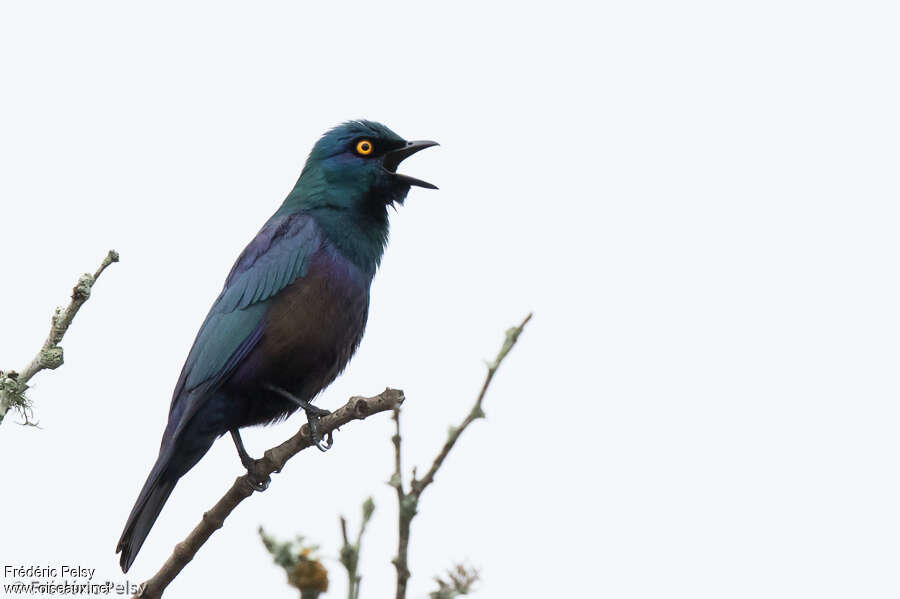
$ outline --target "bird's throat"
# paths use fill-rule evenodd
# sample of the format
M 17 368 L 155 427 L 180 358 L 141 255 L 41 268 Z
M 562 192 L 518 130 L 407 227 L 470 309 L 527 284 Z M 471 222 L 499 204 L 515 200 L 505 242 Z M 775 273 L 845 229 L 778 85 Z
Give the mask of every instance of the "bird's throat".
M 364 212 L 334 208 L 327 206 L 313 208 L 309 212 L 315 219 L 329 243 L 345 257 L 366 273 L 373 275 L 377 269 L 383 256 L 388 237 L 388 218 L 386 206 L 381 205 L 372 210 Z

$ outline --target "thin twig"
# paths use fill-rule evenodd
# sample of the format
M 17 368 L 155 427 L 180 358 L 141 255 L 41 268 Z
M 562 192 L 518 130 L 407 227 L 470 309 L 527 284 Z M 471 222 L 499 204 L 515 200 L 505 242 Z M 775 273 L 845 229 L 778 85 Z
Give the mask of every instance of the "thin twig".
M 343 542 L 345 546 L 350 544 L 349 541 L 347 531 L 347 525 L 346 520 L 341 514 L 340 519 L 340 523 Z
M 111 264 L 119 261 L 119 254 L 114 250 L 110 250 L 99 267 L 93 275 L 86 273 L 81 276 L 73 289 L 70 303 L 65 309 L 57 308 L 51 319 L 50 331 L 40 350 L 27 366 L 19 372 L 12 371 L 0 372 L 0 424 L 10 408 L 16 406 L 26 415 L 26 423 L 29 423 L 28 414 L 28 403 L 24 395 L 28 387 L 27 383 L 36 374 L 42 370 L 53 370 L 63 364 L 63 350 L 59 344 L 82 305 L 89 299 L 92 288 L 103 271 Z
M 389 482 L 396 490 L 398 501 L 398 549 L 397 556 L 392 560 L 397 572 L 397 582 L 396 599 L 405 599 L 407 582 L 411 575 L 408 566 L 408 552 L 410 525 L 413 517 L 415 516 L 418 497 L 412 489 L 408 493 L 404 490 L 401 463 L 401 446 L 402 440 L 400 432 L 400 410 L 397 406 L 393 411 L 393 418 L 395 422 L 395 433 L 392 437 L 395 457 L 395 470 Z
M 348 536 L 346 519 L 340 515 L 340 521 L 343 543 L 340 553 L 340 561 L 347 571 L 348 579 L 348 599 L 359 599 L 360 588 L 362 577 L 359 573 L 359 563 L 362 539 L 364 533 L 375 509 L 373 500 L 370 496 L 362 505 L 362 519 L 355 543 L 351 543 Z
M 176 545 L 171 555 L 159 571 L 142 585 L 133 598 L 157 599 L 215 531 L 222 527 L 226 518 L 241 502 L 252 494 L 254 489 L 254 481 L 267 480 L 272 473 L 279 472 L 291 457 L 313 445 L 310 440 L 308 424 L 304 424 L 296 434 L 281 444 L 266 451 L 263 457 L 256 461 L 248 473 L 238 477 L 230 488 L 213 508 L 203 514 L 201 520 L 182 542 Z M 362 420 L 374 414 L 394 409 L 404 401 L 403 391 L 388 388 L 380 394 L 369 398 L 351 397 L 345 405 L 319 420 L 319 433 L 326 434 L 354 420 Z
M 520 324 L 507 330 L 504 342 L 495 359 L 487 364 L 488 369 L 486 377 L 472 409 L 460 425 L 449 430 L 448 437 L 429 470 L 421 480 L 417 478 L 414 468 L 408 491 L 404 489 L 402 475 L 400 421 L 400 411 L 399 406 L 393 409 L 393 418 L 395 422 L 395 433 L 393 437 L 395 470 L 388 484 L 396 488 L 398 499 L 398 552 L 393 561 L 397 572 L 396 599 L 405 599 L 408 581 L 411 575 L 408 565 L 408 551 L 411 522 L 417 512 L 418 502 L 423 492 L 433 481 L 437 472 L 463 432 L 472 422 L 485 416 L 482 406 L 483 400 L 490 384 L 501 363 L 516 343 L 524 328 L 533 315 L 529 313 Z

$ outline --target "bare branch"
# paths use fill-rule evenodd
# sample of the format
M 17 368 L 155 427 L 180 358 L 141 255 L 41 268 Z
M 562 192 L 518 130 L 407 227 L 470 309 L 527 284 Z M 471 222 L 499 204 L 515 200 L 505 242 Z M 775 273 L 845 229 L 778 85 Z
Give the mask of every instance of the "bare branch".
M 363 535 L 375 509 L 373 500 L 370 496 L 362 505 L 362 519 L 355 543 L 351 543 L 348 538 L 346 519 L 340 515 L 340 521 L 343 543 L 340 553 L 340 561 L 347 571 L 348 579 L 348 599 L 359 599 L 360 588 L 362 576 L 358 572 L 359 561 L 361 550 L 361 544 Z
M 408 551 L 410 524 L 416 509 L 417 495 L 404 491 L 402 474 L 401 449 L 402 440 L 400 432 L 400 410 L 399 406 L 393 409 L 393 419 L 395 423 L 395 433 L 392 437 L 394 452 L 395 470 L 391 477 L 389 484 L 395 488 L 397 494 L 399 510 L 398 517 L 398 549 L 397 556 L 392 560 L 397 572 L 397 598 L 405 597 L 407 583 L 410 576 L 408 568 Z
M 39 352 L 21 372 L 9 371 L 5 373 L 0 372 L 0 424 L 10 408 L 15 407 L 25 414 L 26 423 L 29 423 L 29 404 L 24 394 L 28 387 L 27 383 L 35 374 L 46 369 L 53 370 L 63 364 L 63 350 L 59 344 L 82 305 L 89 299 L 92 288 L 103 271 L 111 264 L 119 261 L 119 254 L 114 250 L 110 250 L 99 267 L 93 275 L 86 273 L 80 277 L 72 292 L 71 301 L 65 309 L 57 308 L 51 320 L 50 331 Z
M 408 491 L 404 490 L 402 478 L 401 461 L 400 408 L 396 406 L 393 415 L 396 425 L 392 440 L 395 450 L 395 470 L 389 483 L 396 488 L 399 503 L 398 516 L 398 554 L 393 560 L 397 573 L 396 599 L 405 599 L 408 581 L 411 575 L 408 565 L 408 551 L 411 522 L 417 512 L 418 502 L 423 492 L 433 481 L 437 472 L 464 430 L 474 421 L 484 417 L 482 403 L 491 382 L 500 365 L 517 341 L 524 328 L 533 315 L 529 313 L 520 324 L 507 330 L 504 342 L 493 362 L 489 362 L 487 375 L 475 402 L 469 413 L 459 426 L 450 428 L 447 439 L 425 476 L 418 481 L 414 468 Z
M 348 537 L 347 530 L 347 526 L 346 519 L 341 515 L 339 520 L 340 520 L 341 531 L 342 535 L 343 543 L 345 546 L 350 544 Z
M 402 495 L 403 489 L 402 467 L 401 456 L 401 443 L 402 441 L 400 433 L 400 411 L 399 406 L 393 409 L 392 419 L 395 421 L 395 433 L 392 437 L 392 442 L 394 446 L 395 469 L 391 478 L 389 484 L 397 489 L 398 494 Z
M 171 555 L 159 571 L 142 585 L 135 598 L 150 599 L 159 598 L 167 587 L 217 529 L 222 527 L 227 516 L 245 499 L 253 493 L 254 487 L 252 480 L 266 480 L 272 473 L 279 472 L 290 458 L 311 446 L 308 424 L 304 424 L 294 436 L 277 446 L 266 451 L 263 457 L 256 461 L 250 472 L 237 478 L 229 489 L 213 508 L 203 514 L 201 520 L 182 542 L 176 545 Z M 371 398 L 351 397 L 344 406 L 319 420 L 319 431 L 324 435 L 354 420 L 362 420 L 374 414 L 394 409 L 405 401 L 403 391 L 388 388 L 380 394 Z
M 471 410 L 460 426 L 450 428 L 447 439 L 440 452 L 436 457 L 430 469 L 420 481 L 412 480 L 411 487 L 413 491 L 419 494 L 429 485 L 433 482 L 435 475 L 464 430 L 473 422 L 485 416 L 482 407 L 482 403 L 488 388 L 499 366 L 517 341 L 519 336 L 533 315 L 529 313 L 520 325 L 507 330 L 504 342 L 494 361 L 487 364 L 488 370 L 486 377 L 476 401 Z

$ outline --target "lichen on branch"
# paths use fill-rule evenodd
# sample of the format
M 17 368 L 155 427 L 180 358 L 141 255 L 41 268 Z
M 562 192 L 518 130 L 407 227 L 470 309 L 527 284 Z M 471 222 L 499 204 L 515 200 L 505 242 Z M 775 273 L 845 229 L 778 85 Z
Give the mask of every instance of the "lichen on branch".
M 0 371 L 0 424 L 10 409 L 17 411 L 24 418 L 24 424 L 34 424 L 32 420 L 32 405 L 26 394 L 28 383 L 33 376 L 42 370 L 54 370 L 64 363 L 63 349 L 59 345 L 80 308 L 90 297 L 93 286 L 104 270 L 111 264 L 119 261 L 119 254 L 114 250 L 110 250 L 98 269 L 92 274 L 86 273 L 81 276 L 73 289 L 70 302 L 65 308 L 57 307 L 51 319 L 50 331 L 40 350 L 26 367 L 20 371 Z

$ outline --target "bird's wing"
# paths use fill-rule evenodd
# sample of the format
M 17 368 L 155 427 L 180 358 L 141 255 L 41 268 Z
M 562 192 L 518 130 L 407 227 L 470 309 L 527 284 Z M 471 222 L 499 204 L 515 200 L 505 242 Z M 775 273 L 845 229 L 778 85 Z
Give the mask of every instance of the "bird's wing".
M 169 423 L 164 440 L 171 435 L 176 435 L 214 389 L 218 387 L 257 343 L 262 335 L 267 300 L 306 273 L 310 256 L 320 247 L 321 241 L 318 228 L 311 217 L 301 214 L 293 214 L 270 220 L 244 250 L 228 275 L 223 290 L 213 305 L 198 333 L 175 388 L 170 408 Z

